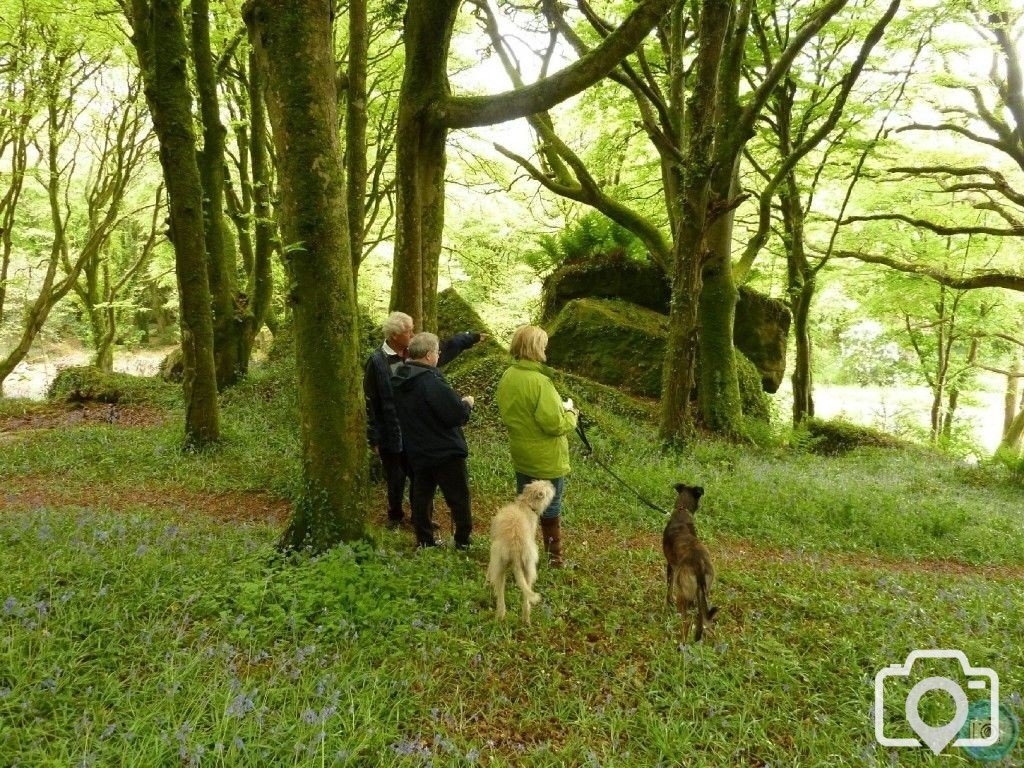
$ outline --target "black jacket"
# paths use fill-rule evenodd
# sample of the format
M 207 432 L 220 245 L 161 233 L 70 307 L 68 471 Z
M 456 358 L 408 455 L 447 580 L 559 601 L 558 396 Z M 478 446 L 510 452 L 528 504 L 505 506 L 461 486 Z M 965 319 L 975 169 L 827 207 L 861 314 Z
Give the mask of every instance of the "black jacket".
M 371 447 L 378 447 L 386 453 L 400 453 L 403 449 L 402 432 L 393 399 L 391 384 L 392 369 L 402 362 L 401 356 L 385 354 L 383 347 L 378 347 L 368 358 L 364 367 L 363 386 L 366 410 L 367 439 Z M 439 365 L 446 364 L 480 341 L 480 333 L 461 332 L 440 343 Z
M 439 465 L 452 458 L 464 458 L 469 454 L 462 427 L 469 419 L 471 408 L 452 388 L 437 369 L 428 365 L 416 363 L 404 363 L 397 366 L 391 380 L 397 414 L 402 426 L 404 447 L 413 470 Z

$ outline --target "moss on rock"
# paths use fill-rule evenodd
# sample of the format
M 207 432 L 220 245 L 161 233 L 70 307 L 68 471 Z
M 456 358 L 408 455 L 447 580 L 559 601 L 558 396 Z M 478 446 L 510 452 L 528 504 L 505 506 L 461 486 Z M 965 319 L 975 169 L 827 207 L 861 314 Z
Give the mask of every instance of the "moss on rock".
M 795 436 L 797 442 L 806 446 L 811 452 L 831 456 L 841 455 L 861 447 L 895 448 L 904 449 L 909 448 L 910 444 L 882 431 L 840 420 L 827 420 L 812 418 L 803 421 Z
M 180 387 L 165 382 L 157 377 L 141 377 L 123 373 L 107 373 L 93 367 L 82 366 L 65 368 L 59 371 L 47 392 L 48 399 L 60 402 L 78 403 L 83 402 L 97 402 L 123 404 L 152 404 L 167 405 L 181 399 Z
M 568 263 L 556 270 L 544 280 L 542 298 L 542 323 L 550 323 L 570 301 L 586 298 L 618 299 L 664 315 L 668 315 L 670 302 L 670 285 L 663 272 L 656 265 L 629 258 L 622 250 L 605 254 L 596 254 L 587 260 Z M 732 343 L 758 368 L 763 389 L 770 393 L 776 392 L 783 381 L 786 364 L 786 350 L 791 314 L 784 302 L 763 295 L 746 286 L 739 286 Z
M 596 254 L 586 260 L 566 264 L 553 272 L 544 280 L 542 295 L 542 322 L 546 323 L 552 320 L 566 304 L 575 299 L 586 298 L 614 298 L 623 300 L 662 314 L 668 314 L 670 298 L 670 285 L 664 274 L 657 266 L 630 258 L 621 249 L 605 254 Z
M 733 341 L 737 349 L 757 367 L 764 392 L 775 393 L 782 384 L 786 366 L 787 339 L 792 317 L 791 313 L 783 302 L 763 295 L 745 286 L 741 286 L 738 291 L 738 297 L 734 321 Z
M 663 315 L 623 301 L 596 299 L 578 299 L 568 303 L 549 328 L 548 363 L 578 376 L 617 388 L 636 396 L 654 398 L 660 397 L 667 331 L 667 318 Z M 763 392 L 761 374 L 749 359 L 737 352 L 737 364 L 743 412 L 748 417 L 764 421 L 770 420 L 771 399 Z
M 618 387 L 631 394 L 656 398 L 660 393 L 667 324 L 667 316 L 624 301 L 604 299 L 584 298 L 568 302 L 548 329 L 549 337 L 547 356 L 550 364 L 604 384 Z

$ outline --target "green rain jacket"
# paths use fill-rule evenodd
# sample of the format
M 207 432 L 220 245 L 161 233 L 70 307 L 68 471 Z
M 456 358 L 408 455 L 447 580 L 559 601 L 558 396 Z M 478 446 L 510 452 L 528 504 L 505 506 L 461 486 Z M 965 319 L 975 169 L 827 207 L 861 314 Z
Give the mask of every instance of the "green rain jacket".
M 575 429 L 578 415 L 564 409 L 560 396 L 540 362 L 518 360 L 505 371 L 498 385 L 496 398 L 500 416 L 509 433 L 513 463 L 516 471 L 538 479 L 556 479 L 570 472 L 567 435 Z

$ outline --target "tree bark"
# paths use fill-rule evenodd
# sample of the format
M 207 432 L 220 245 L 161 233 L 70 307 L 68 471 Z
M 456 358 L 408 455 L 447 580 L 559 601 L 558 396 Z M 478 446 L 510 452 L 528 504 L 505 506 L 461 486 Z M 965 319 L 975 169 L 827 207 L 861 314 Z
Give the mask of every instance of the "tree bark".
M 210 294 L 207 273 L 202 201 L 203 191 L 195 154 L 195 137 L 192 126 L 192 105 L 186 69 L 188 54 L 179 0 L 131 0 L 132 40 L 138 55 L 147 100 L 160 146 L 160 159 L 169 200 L 170 240 L 174 248 L 179 297 L 181 342 L 184 356 L 185 442 L 187 448 L 198 449 L 219 440 L 219 417 Z
M 699 303 L 700 347 L 700 380 L 698 386 L 698 400 L 702 421 L 707 428 L 719 434 L 734 435 L 740 433 L 742 418 L 742 401 L 740 395 L 733 338 L 735 311 L 738 294 L 731 270 L 731 250 L 733 226 L 733 214 L 731 210 L 719 214 L 710 224 L 707 235 L 707 245 Z M 712 198 L 726 206 L 732 198 L 736 179 L 735 173 L 715 173 L 711 185 Z
M 410 0 L 405 16 L 404 39 L 406 54 L 404 73 L 400 92 L 396 147 L 397 179 L 397 226 L 390 308 L 410 314 L 419 328 L 436 328 L 435 300 L 429 286 L 435 286 L 444 217 L 444 180 L 447 128 L 436 113 L 438 104 L 444 104 L 450 91 L 447 75 L 447 58 L 460 0 Z
M 364 408 L 359 355 L 358 313 L 346 215 L 344 172 L 338 132 L 338 107 L 332 46 L 330 5 L 319 0 L 249 0 L 242 10 L 259 63 L 267 79 L 267 101 L 278 159 L 281 226 L 291 284 L 289 299 L 293 309 L 304 489 L 280 545 L 286 549 L 309 547 L 318 552 L 363 535 L 365 510 L 364 485 L 366 462 Z
M 271 173 L 268 151 L 269 139 L 266 128 L 266 114 L 264 100 L 264 76 L 254 53 L 250 51 L 249 82 L 249 95 L 251 128 L 250 135 L 250 148 L 253 207 L 255 216 L 255 230 L 253 252 L 253 269 L 249 279 L 247 293 L 250 298 L 246 316 L 245 353 L 245 368 L 255 339 L 271 312 L 274 286 L 272 264 L 276 226 L 271 201 Z
M 369 42 L 366 0 L 350 0 L 348 17 L 349 25 L 346 118 L 345 122 L 346 138 L 345 152 L 347 175 L 347 204 L 350 239 L 350 247 L 353 272 L 357 275 L 362 260 L 366 209 L 365 199 L 367 179 L 367 64 Z
M 1004 417 L 1002 434 L 1006 436 L 1017 414 L 1019 391 L 1019 383 L 1022 375 L 1021 364 L 1021 358 L 1020 354 L 1015 354 L 1010 370 L 1006 377 L 1006 385 L 1004 399 Z
M 696 361 L 704 342 L 698 325 L 705 264 L 708 260 L 708 235 L 716 125 L 720 117 L 719 70 L 725 54 L 732 12 L 731 4 L 725 0 L 707 0 L 702 6 L 692 90 L 685 111 L 684 137 L 685 154 L 681 162 L 681 175 L 678 226 L 673 248 L 672 297 L 670 308 L 661 416 L 659 431 L 662 438 L 671 441 L 689 439 L 697 426 L 689 400 L 695 388 Z
M 203 137 L 203 146 L 197 157 L 203 190 L 203 218 L 209 282 L 213 313 L 214 351 L 218 391 L 231 386 L 245 373 L 243 362 L 249 359 L 244 348 L 244 329 L 238 299 L 236 255 L 233 242 L 226 226 L 224 209 L 225 171 L 225 146 L 226 128 L 221 124 L 216 74 L 210 40 L 208 0 L 192 0 L 192 47 Z

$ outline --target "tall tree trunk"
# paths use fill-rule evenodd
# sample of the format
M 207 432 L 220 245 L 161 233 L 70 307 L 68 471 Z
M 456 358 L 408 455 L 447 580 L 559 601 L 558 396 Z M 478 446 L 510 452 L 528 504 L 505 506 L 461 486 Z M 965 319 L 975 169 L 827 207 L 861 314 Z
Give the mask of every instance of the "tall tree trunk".
M 447 74 L 447 60 L 451 37 L 460 0 L 410 0 L 406 11 L 404 28 L 405 66 L 400 95 L 396 143 L 397 185 L 397 228 L 390 308 L 410 314 L 419 328 L 436 328 L 436 284 L 443 226 L 447 128 L 435 107 L 446 100 L 450 90 Z
M 270 314 L 274 286 L 272 268 L 275 227 L 271 202 L 271 179 L 264 99 L 263 73 L 256 59 L 254 52 L 250 52 L 249 70 L 250 146 L 252 193 L 255 218 L 255 232 L 253 254 L 254 263 L 248 286 L 249 305 L 246 320 L 245 358 L 246 369 L 254 340 Z
M 1009 372 L 1006 377 L 1006 385 L 1004 399 L 1004 416 L 1002 434 L 1006 435 L 1017 413 L 1019 385 L 1021 374 L 1021 354 L 1015 354 Z
M 192 0 L 191 36 L 204 145 L 197 157 L 203 189 L 203 217 L 207 255 L 207 265 L 213 312 L 214 352 L 218 390 L 232 386 L 245 372 L 242 361 L 249 358 L 243 348 L 243 326 L 238 306 L 236 256 L 233 242 L 226 226 L 224 210 L 225 170 L 224 166 L 226 128 L 221 124 L 216 74 L 210 40 L 208 0 Z
M 305 492 L 281 541 L 283 548 L 311 547 L 315 552 L 363 535 L 365 510 L 364 489 L 366 463 L 364 408 L 359 355 L 358 315 L 345 209 L 345 185 L 338 131 L 338 104 L 333 62 L 330 5 L 319 0 L 249 0 L 242 10 L 258 60 L 267 80 L 267 100 L 279 166 L 279 191 L 282 234 L 291 285 Z
M 349 0 L 349 12 L 348 71 L 345 127 L 346 131 L 345 153 L 347 173 L 347 203 L 351 256 L 354 274 L 357 275 L 362 259 L 366 210 L 365 199 L 367 179 L 367 65 L 369 41 L 366 0 Z
M 1021 451 L 1021 446 L 1024 441 L 1024 407 L 1016 415 L 1003 437 L 997 452 L 1004 452 L 1014 455 L 1019 455 Z
M 146 95 L 160 147 L 160 159 L 169 200 L 170 239 L 174 249 L 179 296 L 181 341 L 184 361 L 185 447 L 197 449 L 219 440 L 219 417 L 210 294 L 207 272 L 202 203 L 203 191 L 195 155 L 195 137 L 192 126 L 192 105 L 186 70 L 188 55 L 179 0 L 132 0 L 133 43 L 138 54 Z
M 810 307 L 813 299 L 815 288 L 815 276 L 808 273 L 794 286 L 796 293 L 790 295 L 790 304 L 793 315 L 795 350 L 794 370 L 792 376 L 793 404 L 793 423 L 796 427 L 807 418 L 813 418 L 815 414 L 813 395 L 813 352 L 809 330 Z
M 731 199 L 736 177 L 734 172 L 727 175 L 716 173 L 711 187 L 712 200 L 709 204 L 711 211 L 723 210 L 709 225 L 707 240 L 708 251 L 700 294 L 700 380 L 698 386 L 698 399 L 703 423 L 712 431 L 723 434 L 735 434 L 740 431 L 742 419 L 742 401 L 740 395 L 733 338 L 735 311 L 738 294 L 731 270 L 731 254 L 733 215 L 731 210 L 725 210 Z
M 719 113 L 719 72 L 730 27 L 731 7 L 725 0 L 709 0 L 703 4 L 691 94 L 685 110 L 684 142 L 686 153 L 681 163 L 680 212 L 674 245 L 671 300 L 664 372 L 662 405 L 659 432 L 664 440 L 689 439 L 695 428 L 694 415 L 690 406 L 690 397 L 696 383 L 693 377 L 700 348 L 704 344 L 698 325 L 705 264 L 708 260 L 709 207 L 714 166 L 715 127 Z
M 804 212 L 801 206 L 800 192 L 795 173 L 791 170 L 783 180 L 779 196 L 787 258 L 788 302 L 793 318 L 795 349 L 795 361 L 792 379 L 793 402 L 792 411 L 793 425 L 798 426 L 804 419 L 814 417 L 812 359 L 812 349 L 809 328 L 810 308 L 815 289 L 815 275 L 808 262 L 804 245 Z M 780 109 L 778 120 L 781 152 L 787 153 L 791 151 L 789 128 L 791 107 Z M 780 99 L 789 95 L 783 93 Z

